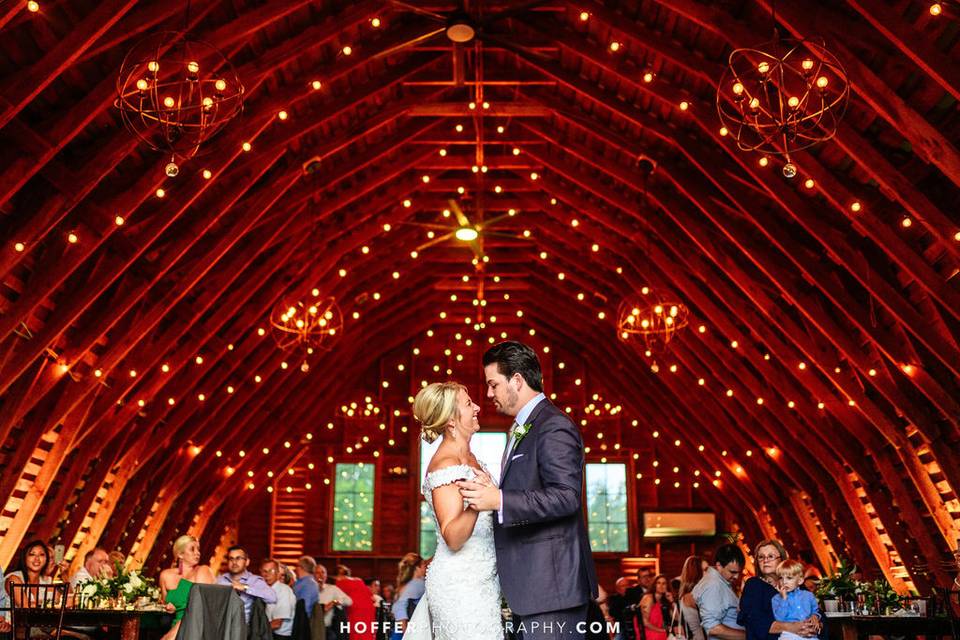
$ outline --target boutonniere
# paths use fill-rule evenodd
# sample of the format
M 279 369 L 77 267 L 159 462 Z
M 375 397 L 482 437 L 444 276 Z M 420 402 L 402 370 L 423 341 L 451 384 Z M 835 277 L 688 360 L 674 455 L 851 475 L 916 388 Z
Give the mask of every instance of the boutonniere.
M 529 432 L 533 425 L 532 423 L 528 423 L 517 426 L 514 431 L 514 446 L 516 447 Z

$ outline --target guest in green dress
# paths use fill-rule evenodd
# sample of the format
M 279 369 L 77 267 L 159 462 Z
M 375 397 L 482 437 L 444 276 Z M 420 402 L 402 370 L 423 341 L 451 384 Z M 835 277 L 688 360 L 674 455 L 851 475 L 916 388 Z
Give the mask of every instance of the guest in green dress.
M 162 640 L 175 640 L 180 624 L 187 606 L 191 587 L 194 583 L 211 584 L 215 582 L 215 575 L 209 566 L 200 564 L 200 548 L 197 539 L 189 535 L 182 535 L 174 542 L 173 553 L 176 563 L 174 567 L 161 572 L 159 582 L 167 611 L 174 614 L 174 623 L 170 630 L 163 636 Z

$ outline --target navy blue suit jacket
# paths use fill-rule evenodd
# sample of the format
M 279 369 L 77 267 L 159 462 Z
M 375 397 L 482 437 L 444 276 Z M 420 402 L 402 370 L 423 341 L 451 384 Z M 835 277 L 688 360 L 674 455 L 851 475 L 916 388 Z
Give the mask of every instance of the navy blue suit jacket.
M 502 589 L 512 613 L 525 616 L 581 606 L 597 596 L 597 580 L 582 507 L 584 457 L 583 444 L 579 431 L 571 420 L 545 398 L 535 407 L 528 420 L 532 427 L 511 452 L 505 464 L 500 485 L 503 494 L 502 525 L 494 513 L 494 532 L 499 575 Z

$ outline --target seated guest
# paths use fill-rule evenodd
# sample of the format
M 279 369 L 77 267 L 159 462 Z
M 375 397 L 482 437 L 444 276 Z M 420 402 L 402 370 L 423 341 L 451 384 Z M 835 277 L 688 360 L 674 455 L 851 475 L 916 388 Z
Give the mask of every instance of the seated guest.
M 10 603 L 8 595 L 5 588 L 3 570 L 0 566 L 0 633 L 6 633 L 11 630 L 11 626 L 8 617 L 7 611 L 10 607 Z
M 349 568 L 344 565 L 337 565 L 338 572 L 336 585 L 352 599 L 352 605 L 348 608 L 347 616 L 350 627 L 350 640 L 374 640 L 374 634 L 373 624 L 376 618 L 376 611 L 373 605 L 373 600 L 371 592 L 363 580 L 352 576 Z
M 419 554 L 411 552 L 405 555 L 398 564 L 397 593 L 396 599 L 392 606 L 392 612 L 399 629 L 393 636 L 394 640 L 401 638 L 415 606 L 425 593 L 425 578 L 427 564 Z
M 266 611 L 273 633 L 274 640 L 286 640 L 292 636 L 293 621 L 296 605 L 296 597 L 292 589 L 279 580 L 280 572 L 280 564 L 272 558 L 261 561 L 260 572 L 261 576 L 266 583 L 275 593 L 275 602 L 267 605 Z
M 12 585 L 20 584 L 41 585 L 49 585 L 53 584 L 50 567 L 56 567 L 45 543 L 37 539 L 26 544 L 21 550 L 17 570 L 7 575 L 4 581 L 5 591 L 12 592 Z M 38 592 L 31 590 L 27 594 L 19 593 L 14 593 L 8 599 L 11 606 L 36 606 L 39 599 L 45 599 L 47 594 L 42 595 Z M 89 640 L 88 636 L 78 632 L 64 629 L 61 636 Z M 31 637 L 44 637 L 48 635 L 43 628 L 31 628 Z
M 215 581 L 214 573 L 209 566 L 200 564 L 200 548 L 197 539 L 190 535 L 181 535 L 173 544 L 174 567 L 163 570 L 159 577 L 162 599 L 166 604 L 166 610 L 174 615 L 174 623 L 170 630 L 163 636 L 162 640 L 174 640 L 187 607 L 191 587 L 195 583 L 212 585 Z
M 353 603 L 353 599 L 337 586 L 327 582 L 327 570 L 325 566 L 318 564 L 315 573 L 319 586 L 319 594 L 318 603 L 323 606 L 324 624 L 324 628 L 329 628 L 332 622 L 334 613 L 333 608 L 338 605 L 345 607 L 350 607 Z
M 121 552 L 117 550 L 109 552 L 109 561 L 107 566 L 108 572 L 108 577 L 115 577 L 120 569 L 126 565 L 126 556 Z
M 316 568 L 316 563 L 315 559 L 309 556 L 302 556 L 299 560 L 295 570 L 297 578 L 296 582 L 292 586 L 296 599 L 303 599 L 308 617 L 312 615 L 312 611 L 318 600 L 319 594 L 319 588 L 314 575 Z
M 702 578 L 708 563 L 699 556 L 694 555 L 687 558 L 684 563 L 681 572 L 678 600 L 680 616 L 680 624 L 683 630 L 683 635 L 690 640 L 705 640 L 698 608 L 694 599 L 692 591 Z
M 741 597 L 738 621 L 745 629 L 747 640 L 777 640 L 781 633 L 787 632 L 805 637 L 815 636 L 819 625 L 819 618 L 802 622 L 783 622 L 775 620 L 772 599 L 778 595 L 779 578 L 777 574 L 777 566 L 787 559 L 787 552 L 779 541 L 772 539 L 761 541 L 756 547 L 754 553 L 758 575 L 747 580 Z
M 12 592 L 11 585 L 16 584 L 52 584 L 52 580 L 48 574 L 52 559 L 48 552 L 46 544 L 37 539 L 26 544 L 21 550 L 17 570 L 8 574 L 5 579 L 4 586 L 7 592 Z M 14 601 L 14 597 L 10 597 L 12 604 L 16 606 L 27 606 L 27 603 Z M 18 594 L 13 595 L 19 600 Z
M 635 615 L 635 609 L 636 605 L 629 602 L 626 595 L 630 582 L 629 578 L 624 576 L 617 579 L 614 586 L 614 593 L 608 596 L 608 606 L 611 619 L 619 625 L 620 633 L 619 640 L 635 640 L 635 631 L 633 622 Z
M 245 550 L 238 546 L 232 546 L 227 551 L 228 572 L 218 577 L 217 584 L 233 587 L 238 593 L 244 605 L 245 620 L 249 623 L 254 598 L 260 598 L 266 604 L 276 604 L 276 595 L 273 589 L 266 583 L 264 579 L 248 571 L 249 558 Z
M 104 577 L 106 568 L 109 564 L 109 556 L 105 549 L 97 547 L 85 554 L 83 566 L 70 578 L 70 588 L 76 591 L 78 584 L 85 582 L 89 582 Z
M 734 544 L 724 544 L 715 551 L 714 566 L 709 567 L 692 592 L 699 611 L 702 626 L 707 639 L 716 638 L 720 640 L 745 640 L 745 632 L 737 617 L 739 600 L 734 589 L 738 584 L 745 561 L 744 553 Z

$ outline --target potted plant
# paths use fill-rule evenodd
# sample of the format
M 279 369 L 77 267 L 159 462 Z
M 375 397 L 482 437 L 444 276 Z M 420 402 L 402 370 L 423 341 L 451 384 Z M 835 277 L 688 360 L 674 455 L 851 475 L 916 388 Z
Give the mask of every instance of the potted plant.
M 885 579 L 878 579 L 871 582 L 867 582 L 863 584 L 863 591 L 867 606 L 872 610 L 875 615 L 889 615 L 901 607 L 900 596 Z
M 828 613 L 836 613 L 842 610 L 841 604 L 854 601 L 859 586 L 857 581 L 853 577 L 857 570 L 856 566 L 845 559 L 841 559 L 833 573 L 820 581 L 816 594 L 823 604 L 823 612 Z

